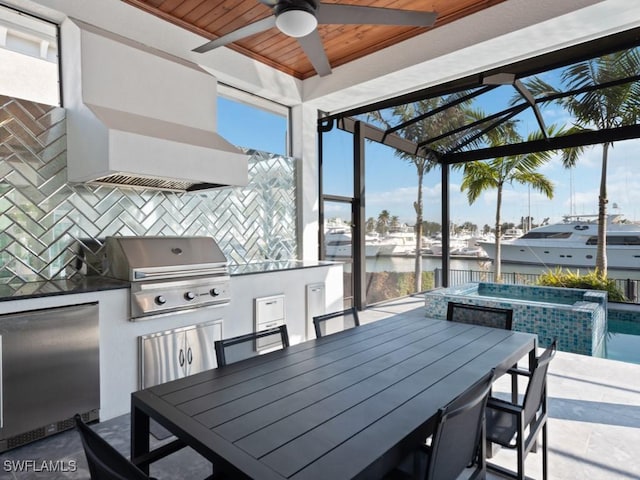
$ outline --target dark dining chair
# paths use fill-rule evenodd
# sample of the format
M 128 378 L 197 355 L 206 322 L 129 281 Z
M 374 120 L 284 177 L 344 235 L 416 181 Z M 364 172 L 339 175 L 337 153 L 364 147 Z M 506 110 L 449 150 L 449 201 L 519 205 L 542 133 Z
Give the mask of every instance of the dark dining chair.
M 527 388 L 521 405 L 515 402 L 511 402 L 491 397 L 487 404 L 486 420 L 487 428 L 487 440 L 500 445 L 504 447 L 517 450 L 517 471 L 513 472 L 497 465 L 488 464 L 487 468 L 504 476 L 520 479 L 524 479 L 524 463 L 527 455 L 537 443 L 538 436 L 542 433 L 542 470 L 543 480 L 547 480 L 547 397 L 546 382 L 548 367 L 557 350 L 556 339 L 539 357 L 534 359 L 532 368 L 528 370 L 515 370 L 516 374 L 529 377 Z
M 465 304 L 454 302 L 449 302 L 447 312 L 447 320 L 463 323 L 512 330 L 513 322 L 513 310 L 493 307 Z
M 289 347 L 289 339 L 286 324 L 280 326 L 226 339 L 214 341 L 214 344 L 218 366 L 220 367 L 246 359 L 260 354 L 264 352 Z
M 76 414 L 74 418 L 76 428 L 80 435 L 87 460 L 91 479 L 94 480 L 147 480 L 152 479 L 120 453 L 88 426 L 84 423 L 80 415 Z
M 467 324 L 484 326 L 508 330 L 512 330 L 513 322 L 513 310 L 501 308 L 459 303 L 455 302 L 449 302 L 447 310 L 447 320 Z M 511 379 L 512 398 L 515 402 L 518 397 L 518 382 L 517 375 L 511 373 Z M 489 456 L 493 449 L 489 445 Z M 518 368 L 516 364 L 511 368 Z
M 360 323 L 357 309 L 353 307 L 348 309 L 321 315 L 313 317 L 313 320 L 316 338 L 320 338 L 328 334 L 352 328 L 360 325 Z
M 468 468 L 472 468 L 467 479 L 484 478 L 486 473 L 484 442 L 485 408 L 495 373 L 492 370 L 449 404 L 439 410 L 434 434 L 432 435 L 430 445 L 423 444 L 400 464 L 395 470 L 385 477 L 385 480 L 398 480 L 408 478 L 439 480 L 454 480 Z

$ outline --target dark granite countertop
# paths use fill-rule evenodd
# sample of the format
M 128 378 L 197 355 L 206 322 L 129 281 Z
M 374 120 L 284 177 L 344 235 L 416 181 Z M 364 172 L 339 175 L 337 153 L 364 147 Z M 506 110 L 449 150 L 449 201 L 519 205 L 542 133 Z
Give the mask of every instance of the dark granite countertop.
M 232 265 L 229 267 L 230 275 L 232 276 L 263 273 L 269 272 L 300 269 L 311 268 L 340 264 L 343 262 L 307 260 L 285 260 L 281 261 L 269 261 L 236 265 Z
M 101 276 L 91 276 L 83 277 L 79 276 L 75 278 L 35 282 L 14 282 L 7 284 L 0 284 L 0 301 L 8 301 L 22 299 L 36 298 L 59 295 L 74 294 L 125 288 L 131 287 L 129 282 Z M 287 261 L 269 261 L 239 265 L 231 265 L 229 269 L 230 275 L 233 276 L 271 272 L 310 268 L 334 265 L 342 262 L 322 261 L 285 260 Z
M 124 288 L 129 288 L 129 282 L 98 276 L 92 277 L 79 277 L 76 279 L 65 279 L 36 282 L 15 282 L 8 284 L 0 284 L 0 301 L 6 301 L 50 296 L 92 292 Z

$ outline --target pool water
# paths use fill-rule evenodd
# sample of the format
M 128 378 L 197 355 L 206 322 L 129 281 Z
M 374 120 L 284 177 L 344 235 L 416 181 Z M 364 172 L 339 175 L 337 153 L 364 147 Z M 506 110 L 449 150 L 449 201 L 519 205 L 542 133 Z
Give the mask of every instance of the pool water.
M 632 363 L 640 364 L 640 323 L 634 322 L 615 320 L 609 320 L 608 325 L 608 332 L 605 338 L 606 344 L 606 358 L 616 360 Z

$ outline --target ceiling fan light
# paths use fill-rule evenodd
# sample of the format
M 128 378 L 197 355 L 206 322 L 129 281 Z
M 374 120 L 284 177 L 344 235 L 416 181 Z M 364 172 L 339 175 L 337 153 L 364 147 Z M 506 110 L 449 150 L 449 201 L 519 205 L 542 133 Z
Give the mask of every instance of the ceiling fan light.
M 283 33 L 294 38 L 303 37 L 311 33 L 317 26 L 317 19 L 313 14 L 305 10 L 295 9 L 290 9 L 279 13 L 276 19 L 276 27 Z

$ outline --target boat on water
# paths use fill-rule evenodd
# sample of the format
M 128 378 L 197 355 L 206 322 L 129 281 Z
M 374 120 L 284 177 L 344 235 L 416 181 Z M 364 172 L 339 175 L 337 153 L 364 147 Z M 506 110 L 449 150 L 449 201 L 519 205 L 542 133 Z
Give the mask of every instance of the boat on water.
M 449 252 L 451 257 L 472 257 L 487 258 L 487 254 L 480 244 L 480 240 L 487 240 L 489 237 L 481 237 L 470 234 L 465 234 L 461 235 L 451 235 L 449 239 Z M 442 255 L 442 244 L 441 239 L 431 244 L 433 254 L 438 256 Z
M 336 227 L 328 229 L 325 233 L 325 250 L 327 258 L 348 258 L 352 256 L 352 237 L 350 228 Z M 374 257 L 379 254 L 380 246 L 377 236 L 367 234 L 365 241 L 365 257 Z
M 380 255 L 391 256 L 406 255 L 415 253 L 416 247 L 416 237 L 413 228 L 406 226 L 389 232 L 387 235 L 380 240 Z
M 464 247 L 452 250 L 449 254 L 453 257 L 467 257 L 488 258 L 486 251 L 479 245 L 469 245 Z
M 501 262 L 506 263 L 513 263 L 568 267 L 595 268 L 598 228 L 597 215 L 566 215 L 560 223 L 545 225 L 534 228 L 518 238 L 501 241 Z M 640 224 L 625 220 L 623 214 L 612 214 L 607 216 L 607 260 L 609 269 L 640 269 Z M 491 259 L 495 259 L 495 244 L 491 242 L 479 242 Z

